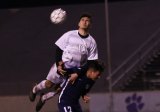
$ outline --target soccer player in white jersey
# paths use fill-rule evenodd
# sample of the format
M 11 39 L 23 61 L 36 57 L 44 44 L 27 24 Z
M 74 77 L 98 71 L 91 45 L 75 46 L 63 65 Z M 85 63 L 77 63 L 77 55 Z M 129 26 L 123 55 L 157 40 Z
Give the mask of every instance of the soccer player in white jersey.
M 39 84 L 35 85 L 29 95 L 30 101 L 34 101 L 36 96 L 38 92 L 47 88 L 51 88 L 53 85 L 57 85 L 62 84 L 65 80 L 65 75 L 63 74 L 70 74 L 74 73 L 70 78 L 71 81 L 74 81 L 78 76 L 79 69 L 83 68 L 84 65 L 90 60 L 97 60 L 98 58 L 98 53 L 96 41 L 94 39 L 89 33 L 89 31 L 91 24 L 91 16 L 88 14 L 82 14 L 79 21 L 78 26 L 79 27 L 78 30 L 75 30 L 69 31 L 64 34 L 55 42 L 56 47 L 56 54 L 55 59 L 56 57 L 56 62 L 51 68 L 48 75 L 47 76 L 46 80 L 41 81 Z M 55 92 L 50 92 L 43 95 L 41 95 L 39 102 L 38 102 L 36 107 L 36 111 L 39 111 L 42 107 L 46 100 L 50 99 L 52 97 L 57 93 Z

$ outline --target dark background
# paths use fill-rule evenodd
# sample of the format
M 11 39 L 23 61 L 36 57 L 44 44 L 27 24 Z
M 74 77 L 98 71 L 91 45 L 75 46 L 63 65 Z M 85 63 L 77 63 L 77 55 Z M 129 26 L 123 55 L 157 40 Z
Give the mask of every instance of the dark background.
M 55 61 L 54 60 L 55 47 L 54 46 L 55 41 L 64 33 L 67 31 L 77 29 L 77 26 L 80 14 L 86 11 L 92 13 L 93 17 L 93 26 L 91 30 L 91 33 L 95 38 L 98 43 L 101 43 L 100 47 L 105 49 L 106 44 L 105 43 L 105 28 L 104 21 L 105 23 L 104 8 L 103 4 L 78 4 L 76 5 L 57 5 L 42 7 L 38 7 L 3 9 L 0 10 L 0 49 L 1 53 L 0 58 L 0 87 L 1 89 L 0 94 L 7 95 L 28 94 L 32 87 L 35 83 L 39 83 L 40 81 L 45 79 L 48 73 L 50 68 Z M 51 13 L 55 9 L 60 7 L 67 11 L 67 17 L 66 21 L 62 24 L 56 25 L 52 24 L 49 18 Z M 100 58 L 104 60 L 106 56 L 101 54 L 104 49 L 99 49 L 100 54 Z M 96 14 L 95 11 L 100 12 Z M 104 41 L 101 42 L 102 38 Z M 99 7 L 97 10 L 97 6 Z
M 105 6 L 103 1 L 84 2 L 79 4 L 78 1 L 69 3 L 57 1 L 53 2 L 45 1 L 23 1 L 17 0 L 11 1 L 7 0 L 0 4 L 0 57 L 0 95 L 27 95 L 30 90 L 34 84 L 44 79 L 47 75 L 50 68 L 54 62 L 54 42 L 65 32 L 69 30 L 77 29 L 77 25 L 78 19 L 81 13 L 86 12 L 90 12 L 93 16 L 93 26 L 91 30 L 91 33 L 97 42 L 99 51 L 99 58 L 107 64 L 106 26 L 105 17 Z M 160 8 L 159 10 L 160 0 L 134 0 L 136 1 L 128 0 L 119 1 L 117 0 L 110 1 L 109 2 L 109 22 L 111 42 L 111 53 L 112 71 L 116 68 L 129 56 L 144 43 L 146 39 L 150 38 L 153 33 L 160 27 Z M 55 9 L 60 7 L 67 11 L 67 18 L 64 23 L 59 25 L 55 25 L 51 23 L 49 17 L 51 12 Z M 107 68 L 99 81 L 95 85 L 92 92 L 105 92 L 108 88 L 108 83 L 106 79 L 107 75 Z
M 0 7 L 3 8 L 13 8 L 17 7 L 15 8 L 20 7 L 18 8 L 22 7 L 20 8 L 26 7 L 30 7 L 41 6 L 45 6 L 60 5 L 77 4 L 88 4 L 99 3 L 103 3 L 106 1 L 104 0 L 67 0 L 69 1 L 63 0 L 1 0 Z M 142 1 L 140 0 L 108 0 L 108 2 L 114 2 L 129 1 Z

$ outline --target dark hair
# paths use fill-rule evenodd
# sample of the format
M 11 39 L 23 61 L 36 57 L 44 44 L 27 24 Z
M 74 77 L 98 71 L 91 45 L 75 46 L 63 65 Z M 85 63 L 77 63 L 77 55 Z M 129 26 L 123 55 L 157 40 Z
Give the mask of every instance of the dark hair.
M 90 19 L 91 22 L 92 20 L 92 18 L 91 14 L 87 13 L 83 13 L 83 15 L 82 13 L 79 19 L 79 21 L 84 17 L 86 17 Z
M 94 69 L 96 71 L 103 72 L 105 67 L 104 63 L 100 62 L 102 61 L 96 60 L 89 60 L 87 63 L 87 68 L 90 69 Z

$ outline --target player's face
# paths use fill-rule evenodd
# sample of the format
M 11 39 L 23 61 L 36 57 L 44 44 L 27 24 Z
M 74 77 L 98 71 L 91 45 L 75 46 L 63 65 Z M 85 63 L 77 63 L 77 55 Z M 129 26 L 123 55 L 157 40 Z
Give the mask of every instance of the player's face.
M 89 76 L 92 80 L 96 80 L 96 79 L 100 78 L 100 74 L 102 74 L 98 71 L 96 71 L 92 69 L 90 70 L 89 71 Z
M 80 20 L 78 25 L 80 29 L 89 29 L 89 28 L 91 24 L 90 18 L 86 17 L 82 17 Z

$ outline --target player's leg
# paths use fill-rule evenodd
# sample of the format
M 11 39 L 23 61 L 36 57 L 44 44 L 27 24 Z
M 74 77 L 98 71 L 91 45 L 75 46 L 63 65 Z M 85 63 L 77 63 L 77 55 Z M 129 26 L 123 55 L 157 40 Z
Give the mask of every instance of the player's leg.
M 56 77 L 54 81 L 53 79 L 55 86 L 55 91 L 49 92 L 45 94 L 40 95 L 40 99 L 39 100 L 37 103 L 36 107 L 36 111 L 42 110 L 41 109 L 45 103 L 45 102 L 53 97 L 61 91 L 63 86 L 66 81 L 66 77 L 61 77 L 63 76 L 59 77 Z
M 59 91 L 61 91 L 63 86 L 66 81 L 67 80 L 63 77 L 59 78 L 59 83 L 54 85 L 56 86 L 54 87 L 55 91 L 49 92 L 45 94 L 43 94 L 43 96 L 41 98 L 42 102 L 44 102 L 50 99 L 57 94 L 61 92 Z
M 40 98 L 36 105 L 36 111 L 40 111 L 43 106 L 44 105 L 46 101 L 50 99 L 56 95 L 56 92 L 54 91 L 50 92 L 49 92 L 45 94 L 41 94 L 40 97 Z
M 49 92 L 45 94 L 41 94 L 40 97 L 40 98 L 36 105 L 36 111 L 40 111 L 43 106 L 47 100 L 51 99 L 53 97 L 57 94 L 58 94 L 61 89 L 60 85 L 59 84 L 55 86 L 57 87 L 55 89 L 57 90 L 50 92 Z
M 38 92 L 47 88 L 51 88 L 53 85 L 54 84 L 50 81 L 48 80 L 44 80 L 42 81 L 36 85 L 35 85 L 31 91 L 29 96 L 30 100 L 30 101 L 34 101 L 36 96 Z
M 49 92 L 45 94 L 41 94 L 40 97 L 40 98 L 36 105 L 36 111 L 40 111 L 43 106 L 47 100 L 51 99 L 53 97 L 57 94 L 61 92 L 59 91 L 61 91 L 63 86 L 66 81 L 66 78 L 65 77 L 61 77 L 60 76 L 59 81 L 57 80 L 57 84 L 59 82 L 60 83 L 55 85 L 55 91 Z
M 57 69 L 55 63 L 51 68 L 48 74 L 46 79 L 48 80 L 44 80 L 42 81 L 38 84 L 34 86 L 29 95 L 29 97 L 30 101 L 34 101 L 37 93 L 42 90 L 46 89 L 47 88 L 51 88 L 55 82 L 55 81 L 57 77 L 58 76 L 56 72 L 57 72 Z

